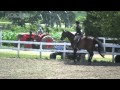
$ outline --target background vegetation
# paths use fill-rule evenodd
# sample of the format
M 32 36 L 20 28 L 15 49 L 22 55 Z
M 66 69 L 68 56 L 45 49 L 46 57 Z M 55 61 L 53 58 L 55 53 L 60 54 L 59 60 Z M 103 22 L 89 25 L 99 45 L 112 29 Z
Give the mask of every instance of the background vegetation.
M 82 29 L 84 30 L 86 35 L 88 36 L 101 37 L 107 37 L 118 38 L 118 40 L 119 40 L 120 34 L 120 15 L 120 11 L 0 11 L 0 26 L 3 26 L 4 31 L 3 32 L 3 40 L 16 40 L 16 37 L 18 33 L 29 33 L 30 29 L 31 30 L 34 32 L 35 32 L 39 29 L 38 28 L 40 24 L 44 29 L 44 33 L 46 29 L 47 26 L 49 28 L 51 36 L 57 41 L 59 40 L 60 36 L 60 32 L 64 29 L 71 31 L 75 31 L 75 21 L 77 20 L 81 22 Z M 120 41 L 119 41 L 116 42 L 119 43 Z

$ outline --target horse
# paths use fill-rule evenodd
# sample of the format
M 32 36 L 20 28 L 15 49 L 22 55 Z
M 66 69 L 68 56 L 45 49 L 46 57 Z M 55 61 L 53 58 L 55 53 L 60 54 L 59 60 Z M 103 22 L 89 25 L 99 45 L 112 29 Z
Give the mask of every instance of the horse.
M 103 49 L 103 45 L 102 42 L 100 42 L 97 38 L 90 36 L 83 36 L 78 42 L 75 48 L 74 42 L 75 43 L 74 37 L 75 39 L 75 35 L 68 31 L 65 31 L 63 30 L 62 34 L 60 39 L 63 40 L 66 38 L 68 38 L 69 42 L 70 40 L 71 46 L 72 47 L 74 51 L 73 55 L 74 59 L 74 63 L 76 63 L 75 58 L 76 60 L 76 54 L 77 50 L 83 49 L 87 50 L 87 51 L 89 54 L 88 60 L 88 64 L 91 64 L 91 61 L 94 54 L 93 52 L 95 49 L 95 45 L 98 44 L 98 49 L 97 50 L 102 57 L 104 58 L 104 56 L 105 55 L 101 54 L 101 50 Z

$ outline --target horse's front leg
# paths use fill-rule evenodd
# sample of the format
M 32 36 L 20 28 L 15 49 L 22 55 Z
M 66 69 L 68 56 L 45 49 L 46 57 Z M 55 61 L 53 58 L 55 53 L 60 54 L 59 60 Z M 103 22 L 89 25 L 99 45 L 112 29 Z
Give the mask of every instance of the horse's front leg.
M 76 61 L 75 58 L 76 60 L 76 55 L 77 49 L 74 49 L 74 55 L 73 53 L 74 62 L 76 65 Z

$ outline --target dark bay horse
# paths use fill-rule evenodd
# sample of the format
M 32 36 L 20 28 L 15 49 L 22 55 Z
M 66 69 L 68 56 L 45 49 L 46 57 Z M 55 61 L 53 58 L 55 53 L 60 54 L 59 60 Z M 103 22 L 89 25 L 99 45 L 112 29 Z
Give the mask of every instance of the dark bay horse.
M 103 49 L 103 45 L 102 44 L 99 40 L 94 37 L 88 36 L 83 36 L 76 46 L 75 48 L 74 45 L 74 41 L 75 43 L 74 39 L 75 35 L 68 31 L 63 31 L 61 36 L 61 40 L 65 40 L 63 39 L 68 38 L 71 44 L 72 49 L 73 47 L 74 53 L 74 64 L 76 61 L 75 62 L 76 56 L 77 49 L 78 50 L 83 49 L 87 50 L 89 54 L 88 62 L 90 65 L 93 55 L 94 55 L 93 51 L 95 50 L 95 45 L 98 44 L 98 51 L 100 55 L 104 58 L 104 55 L 101 54 L 101 50 Z

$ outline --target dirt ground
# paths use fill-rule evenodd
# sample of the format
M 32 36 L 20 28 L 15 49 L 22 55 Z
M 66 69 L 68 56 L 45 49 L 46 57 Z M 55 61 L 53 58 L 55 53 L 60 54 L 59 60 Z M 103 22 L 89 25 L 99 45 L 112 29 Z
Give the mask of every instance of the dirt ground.
M 0 79 L 120 79 L 120 64 L 108 63 L 93 63 L 90 65 L 87 64 L 87 62 L 77 63 L 76 65 L 71 61 L 65 60 L 67 61 L 53 60 L 41 60 L 33 59 L 35 60 L 27 59 L 20 59 L 16 58 L 10 59 L 11 58 L 7 58 L 3 59 L 0 59 Z

